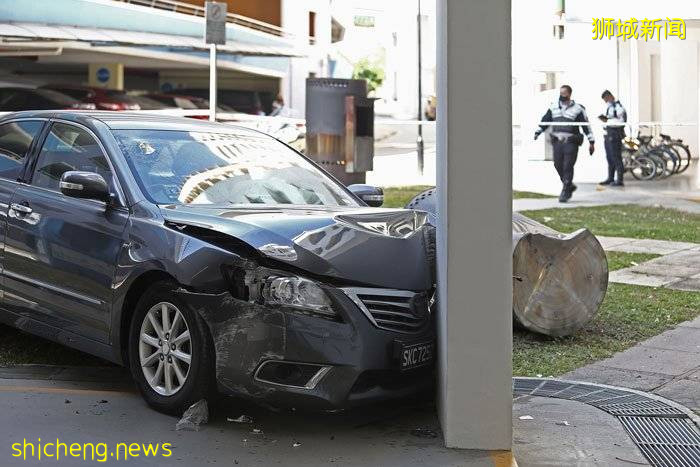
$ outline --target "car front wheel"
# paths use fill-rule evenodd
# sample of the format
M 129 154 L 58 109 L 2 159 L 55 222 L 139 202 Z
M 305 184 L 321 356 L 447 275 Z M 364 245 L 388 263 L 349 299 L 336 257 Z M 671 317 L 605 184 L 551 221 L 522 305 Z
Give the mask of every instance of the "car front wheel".
M 175 285 L 167 282 L 159 282 L 150 287 L 139 300 L 131 323 L 129 341 L 129 355 L 131 372 L 143 396 L 149 405 L 162 412 L 179 415 L 190 405 L 200 399 L 208 397 L 213 387 L 213 352 L 206 326 L 202 319 L 174 293 Z

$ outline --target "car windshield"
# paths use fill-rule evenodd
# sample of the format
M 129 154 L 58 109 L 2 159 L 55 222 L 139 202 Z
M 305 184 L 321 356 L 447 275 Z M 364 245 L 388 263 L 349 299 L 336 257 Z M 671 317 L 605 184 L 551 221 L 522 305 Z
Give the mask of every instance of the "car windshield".
M 341 187 L 315 166 L 291 149 L 271 137 L 251 132 L 229 133 L 195 132 L 147 129 L 143 130 L 113 130 L 114 134 L 141 188 L 152 202 L 159 204 L 261 205 L 289 205 L 358 206 L 357 202 Z

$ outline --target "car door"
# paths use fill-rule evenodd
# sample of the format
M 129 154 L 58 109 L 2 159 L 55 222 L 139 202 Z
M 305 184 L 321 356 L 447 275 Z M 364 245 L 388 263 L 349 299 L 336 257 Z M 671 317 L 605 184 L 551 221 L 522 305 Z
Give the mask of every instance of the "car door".
M 95 135 L 87 128 L 66 122 L 53 122 L 36 157 L 28 184 L 21 185 L 13 194 L 7 218 L 6 252 L 4 278 L 8 295 L 6 302 L 11 309 L 51 325 L 100 342 L 108 342 L 113 282 L 117 257 L 124 240 L 123 236 L 128 217 L 128 210 L 120 206 L 119 200 L 109 206 L 101 201 L 72 198 L 61 194 L 58 182 L 65 171 L 76 170 L 100 173 L 110 185 L 116 199 L 120 199 L 118 184 L 107 155 Z
M 5 237 L 7 224 L 7 216 L 10 202 L 15 191 L 19 186 L 18 179 L 24 169 L 26 159 L 33 147 L 45 123 L 44 120 L 33 119 L 12 121 L 0 124 L 0 273 L 2 273 L 4 266 Z M 2 280 L 0 275 L 0 296 L 2 293 Z

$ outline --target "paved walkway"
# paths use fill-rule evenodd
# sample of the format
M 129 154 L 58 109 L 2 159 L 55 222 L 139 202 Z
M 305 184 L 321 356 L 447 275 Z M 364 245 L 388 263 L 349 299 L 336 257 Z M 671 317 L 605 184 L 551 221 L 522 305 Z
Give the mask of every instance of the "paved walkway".
M 655 393 L 683 405 L 700 414 L 700 316 L 694 320 L 683 323 L 676 328 L 651 338 L 625 351 L 620 352 L 609 358 L 575 370 L 562 376 L 565 379 L 615 385 Z
M 665 287 L 677 290 L 700 291 L 700 244 L 646 239 L 638 239 L 619 237 L 611 237 L 597 236 L 598 240 L 606 251 L 611 251 L 633 253 L 649 253 L 663 255 L 657 258 L 626 268 L 610 272 L 609 278 L 610 282 L 657 287 Z
M 595 184 L 579 184 L 577 190 L 569 202 L 561 204 L 556 197 L 537 199 L 513 199 L 513 211 L 519 211 L 558 208 L 569 208 L 599 206 L 613 204 L 635 204 L 671 208 L 693 213 L 700 213 L 700 195 L 696 192 L 686 192 L 669 189 L 665 190 L 652 182 L 627 182 L 625 187 L 621 188 L 613 187 L 602 187 Z M 539 192 L 554 195 L 551 191 L 540 190 Z

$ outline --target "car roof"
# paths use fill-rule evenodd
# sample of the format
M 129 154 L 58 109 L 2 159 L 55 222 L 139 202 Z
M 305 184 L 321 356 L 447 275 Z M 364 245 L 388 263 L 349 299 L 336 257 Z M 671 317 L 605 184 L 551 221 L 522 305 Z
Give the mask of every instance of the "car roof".
M 223 133 L 234 133 L 244 135 L 262 135 L 263 133 L 252 129 L 228 124 L 219 123 L 196 119 L 160 114 L 108 111 L 37 110 L 30 110 L 11 113 L 0 118 L 0 122 L 10 119 L 23 118 L 58 118 L 91 126 L 96 121 L 100 121 L 113 130 L 140 129 L 167 130 L 214 132 Z

